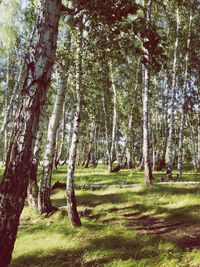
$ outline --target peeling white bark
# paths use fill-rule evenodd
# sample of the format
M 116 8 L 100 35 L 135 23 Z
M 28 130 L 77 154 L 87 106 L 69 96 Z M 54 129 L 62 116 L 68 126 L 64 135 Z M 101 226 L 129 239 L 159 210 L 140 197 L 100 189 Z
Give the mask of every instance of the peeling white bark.
M 153 179 L 152 172 L 151 159 L 150 138 L 150 126 L 151 128 L 150 113 L 149 111 L 150 107 L 149 103 L 150 77 L 150 73 L 149 56 L 149 52 L 146 48 L 145 51 L 145 56 L 147 60 L 147 64 L 143 64 L 143 75 L 144 75 L 143 79 L 144 83 L 143 98 L 143 157 L 144 161 L 145 177 L 144 181 L 146 185 L 148 185 L 152 183 L 152 177 Z M 147 6 L 146 16 L 147 24 L 147 29 L 148 27 L 150 22 L 151 8 L 151 0 L 149 0 Z
M 174 129 L 174 116 L 175 100 L 176 88 L 177 60 L 177 53 L 179 41 L 179 33 L 180 25 L 179 10 L 177 7 L 176 14 L 176 38 L 174 48 L 174 55 L 173 64 L 172 77 L 171 100 L 171 107 L 170 120 L 169 127 L 168 146 L 168 162 L 167 175 L 170 179 L 172 177 L 173 159 L 173 149 Z
M 189 52 L 191 37 L 191 32 L 192 16 L 192 12 L 190 12 L 189 22 L 189 26 L 187 44 L 187 49 L 185 57 L 185 67 L 184 80 L 182 92 L 182 100 L 180 112 L 181 116 L 180 126 L 179 135 L 178 155 L 177 178 L 180 179 L 182 178 L 182 173 L 183 155 L 183 147 L 184 133 L 185 115 L 185 105 L 186 93 L 188 82 L 188 66 L 189 56 Z
M 114 154 L 116 154 L 116 140 L 117 122 L 117 96 L 116 87 L 114 81 L 113 69 L 112 62 L 109 62 L 109 66 L 111 82 L 111 86 L 113 97 L 113 110 L 112 127 L 112 133 L 111 144 L 109 166 L 109 172 L 113 171 L 112 170 L 112 165 L 114 158 Z
M 55 151 L 56 139 L 57 131 L 58 127 L 59 127 L 65 101 L 65 97 L 67 86 L 67 76 L 68 75 L 64 74 L 63 70 L 58 71 L 57 86 L 57 91 L 54 103 L 53 111 L 49 121 L 47 136 L 46 148 L 45 149 L 43 162 L 42 167 L 42 173 L 40 178 L 39 197 L 39 211 L 42 213 L 47 213 L 53 210 L 50 199 L 50 194 L 51 178 L 53 166 L 53 162 Z M 65 70 L 67 74 L 69 70 Z
M 81 115 L 82 97 L 82 59 L 83 39 L 82 41 L 83 35 L 82 37 L 83 32 L 82 25 L 82 20 L 78 28 L 78 33 L 76 57 L 76 100 L 77 98 L 76 110 L 74 118 L 74 123 L 72 136 L 71 145 L 69 153 L 68 167 L 67 176 L 66 187 L 67 203 L 69 220 L 74 227 L 76 227 L 81 225 L 81 223 L 77 210 L 76 202 L 76 198 L 74 188 L 74 175 L 76 158 L 77 152 L 78 140 L 80 124 Z
M 24 205 L 30 173 L 33 151 L 35 143 L 35 137 L 39 122 L 40 115 L 43 107 L 48 86 L 50 82 L 52 68 L 53 66 L 56 48 L 58 28 L 62 5 L 60 0 L 45 0 L 42 5 L 37 27 L 38 33 L 37 32 L 38 38 L 33 55 L 33 60 L 30 65 L 27 66 L 27 75 L 23 86 L 21 103 L 16 121 L 16 123 L 12 137 L 6 163 L 6 169 L 0 187 L 0 260 L 1 266 L 6 266 L 10 263 L 15 241 L 21 213 Z M 44 38 L 46 32 L 51 37 L 48 39 Z

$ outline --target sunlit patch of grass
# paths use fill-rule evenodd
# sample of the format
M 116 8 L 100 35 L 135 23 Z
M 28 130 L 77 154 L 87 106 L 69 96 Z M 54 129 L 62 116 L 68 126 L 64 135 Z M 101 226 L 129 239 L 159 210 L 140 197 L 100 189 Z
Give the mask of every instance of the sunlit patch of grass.
M 200 263 L 200 254 L 198 249 L 195 249 L 191 251 L 186 253 L 185 258 L 185 262 L 189 265 L 187 266 L 196 267 L 198 266 L 199 267 Z
M 77 167 L 75 173 L 75 182 L 79 184 L 105 184 L 109 185 L 113 184 L 117 185 L 121 185 L 125 184 L 125 185 L 137 183 L 144 183 L 144 172 L 136 169 L 123 169 L 116 173 L 109 173 L 106 165 L 100 164 L 96 168 L 92 167 L 88 168 L 81 167 Z M 52 179 L 53 183 L 55 181 L 66 182 L 67 166 L 65 165 L 59 167 L 59 170 L 53 173 Z M 183 176 L 182 181 L 200 181 L 200 174 L 190 169 L 183 172 Z M 164 169 L 163 171 L 159 172 L 156 171 L 153 173 L 154 177 L 154 183 L 161 181 L 161 178 L 165 173 Z M 173 176 L 176 177 L 176 170 L 173 171 Z
M 30 210 L 26 203 L 21 219 L 11 267 L 51 267 L 101 266 L 114 267 L 145 266 L 172 267 L 176 266 L 185 267 L 196 267 L 200 264 L 199 251 L 196 247 L 182 248 L 181 243 L 185 225 L 191 229 L 198 226 L 200 215 L 199 211 L 200 203 L 199 195 L 200 190 L 197 185 L 170 185 L 165 186 L 155 185 L 149 188 L 141 185 L 127 188 L 111 188 L 96 190 L 76 190 L 78 210 L 81 216 L 82 226 L 76 229 L 71 226 L 67 217 L 65 189 L 52 191 L 51 199 L 54 205 L 59 208 L 53 215 L 43 216 Z M 137 170 L 122 170 L 118 173 L 109 174 L 106 166 L 98 164 L 97 168 L 87 168 L 79 167 L 76 171 L 76 183 L 97 184 L 122 184 L 143 183 L 144 173 Z M 61 166 L 53 175 L 52 183 L 55 181 L 66 182 L 66 166 Z M 188 169 L 184 174 L 184 180 L 192 180 L 197 173 Z M 155 172 L 155 182 L 159 181 L 164 172 Z M 156 234 L 153 232 L 162 229 L 164 234 Z M 175 242 L 171 236 L 180 238 L 179 242 Z M 179 223 L 178 225 L 173 227 L 173 223 Z M 195 232 L 190 235 L 196 237 Z
M 196 198 L 198 190 L 196 187 L 189 186 L 185 187 L 177 186 L 167 187 L 156 186 L 149 189 L 141 186 L 139 186 L 129 189 L 113 189 L 99 190 L 94 192 L 89 190 L 85 191 L 77 190 L 77 197 L 78 209 L 82 217 L 83 226 L 75 229 L 71 227 L 67 218 L 65 194 L 65 190 L 56 190 L 52 196 L 52 200 L 55 206 L 63 208 L 52 215 L 44 217 L 34 213 L 26 206 L 23 212 L 22 218 L 11 267 L 44 266 L 140 266 L 186 266 L 197 266 L 199 258 L 197 249 L 186 253 L 175 243 L 161 236 L 157 236 L 140 232 L 140 227 L 144 227 L 143 223 L 149 218 L 163 221 L 172 220 L 180 220 L 192 224 L 188 216 L 192 207 L 199 204 L 199 199 Z M 198 220 L 200 214 L 195 214 Z

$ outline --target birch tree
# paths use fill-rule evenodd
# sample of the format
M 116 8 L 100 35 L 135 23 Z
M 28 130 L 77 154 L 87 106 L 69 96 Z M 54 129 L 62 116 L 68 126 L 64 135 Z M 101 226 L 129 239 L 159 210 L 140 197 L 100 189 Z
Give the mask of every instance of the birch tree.
M 83 31 L 82 18 L 81 16 L 77 30 L 77 39 L 76 62 L 76 101 L 77 101 L 76 105 L 76 109 L 74 117 L 74 121 L 72 137 L 70 149 L 69 154 L 68 166 L 67 175 L 66 187 L 67 203 L 69 220 L 74 227 L 77 227 L 81 225 L 81 222 L 78 213 L 77 209 L 75 192 L 74 187 L 74 176 L 76 159 L 79 134 L 80 122 L 81 117 L 82 95 L 82 64 L 83 42 Z
M 95 139 L 94 141 L 95 135 L 95 131 L 96 127 L 95 122 L 95 118 L 93 118 L 93 122 L 91 123 L 89 137 L 89 143 L 88 152 L 85 164 L 84 165 L 85 168 L 88 168 L 90 161 L 92 158 L 92 149 Z
M 112 126 L 112 131 L 111 144 L 109 160 L 109 172 L 112 172 L 112 164 L 114 160 L 114 157 L 116 153 L 116 140 L 117 122 L 117 96 L 116 87 L 114 82 L 113 67 L 111 62 L 109 62 L 109 67 L 111 83 L 112 94 L 113 96 L 113 109 Z
M 36 133 L 42 108 L 44 104 L 47 89 L 50 82 L 52 68 L 54 61 L 57 40 L 58 26 L 62 8 L 62 4 L 60 0 L 47 0 L 42 3 L 42 5 L 37 26 L 37 41 L 32 56 L 32 60 L 27 67 L 27 73 L 22 92 L 22 98 L 20 107 L 12 137 L 6 162 L 6 168 L 0 186 L 0 262 L 2 267 L 6 267 L 10 263 L 11 259 L 19 223 L 19 219 L 23 208 L 27 190 L 28 182 L 30 175 L 30 170 Z
M 47 136 L 47 141 L 44 154 L 44 158 L 42 167 L 42 171 L 40 179 L 39 196 L 38 202 L 39 208 L 40 213 L 48 213 L 54 210 L 50 200 L 50 194 L 51 178 L 53 167 L 53 162 L 55 154 L 56 140 L 57 130 L 60 124 L 61 119 L 65 102 L 65 96 L 67 88 L 67 83 L 69 67 L 69 60 L 66 54 L 63 59 L 64 63 L 62 67 L 58 68 L 57 79 L 57 91 L 54 103 L 53 111 L 51 117 L 49 121 Z M 70 43 L 68 40 L 66 49 L 69 54 L 70 52 Z M 69 38 L 69 34 L 64 35 L 67 41 Z
M 145 180 L 145 184 L 149 185 L 150 184 L 152 183 L 152 171 L 150 149 L 150 120 L 149 108 L 150 108 L 149 98 L 150 82 L 150 57 L 148 49 L 145 49 L 145 56 L 146 62 L 143 66 L 143 75 L 144 75 L 143 79 L 144 83 L 143 98 L 143 156 L 144 160 Z M 151 0 L 147 3 L 146 15 L 147 25 L 147 29 L 149 29 L 150 25 L 151 7 L 152 1 L 151 3 Z
M 188 35 L 187 43 L 185 59 L 185 66 L 184 79 L 182 93 L 181 105 L 180 112 L 181 116 L 180 125 L 179 135 L 178 154 L 178 158 L 177 175 L 177 179 L 181 179 L 182 178 L 182 174 L 183 156 L 183 144 L 184 136 L 185 118 L 185 102 L 187 90 L 188 80 L 188 70 L 189 56 L 189 52 L 191 36 L 192 15 L 192 10 L 191 12 L 190 10 Z
M 174 46 L 174 55 L 173 62 L 172 77 L 171 96 L 171 100 L 170 118 L 169 128 L 168 145 L 168 157 L 167 170 L 166 174 L 167 178 L 171 179 L 172 178 L 173 160 L 173 150 L 174 130 L 174 120 L 175 100 L 176 90 L 177 62 L 177 58 L 179 39 L 180 20 L 179 15 L 179 7 L 177 7 L 176 12 L 176 38 Z

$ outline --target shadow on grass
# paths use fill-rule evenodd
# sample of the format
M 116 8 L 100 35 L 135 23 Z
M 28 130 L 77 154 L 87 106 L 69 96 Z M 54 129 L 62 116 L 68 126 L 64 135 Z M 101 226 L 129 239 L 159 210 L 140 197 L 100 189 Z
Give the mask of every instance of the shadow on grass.
M 185 250 L 185 248 L 199 248 L 199 239 L 191 240 L 185 238 L 187 237 L 180 237 L 174 244 L 169 245 L 169 241 L 164 239 L 161 235 L 155 235 L 153 232 L 147 235 L 141 234 L 136 234 L 129 237 L 120 235 L 116 229 L 114 234 L 110 234 L 105 231 L 105 235 L 98 237 L 96 234 L 102 226 L 92 225 L 87 225 L 89 230 L 94 231 L 94 237 L 90 239 L 88 244 L 83 243 L 77 248 L 71 249 L 57 249 L 46 252 L 44 250 L 29 252 L 29 254 L 21 256 L 13 260 L 11 267 L 34 267 L 50 267 L 61 266 L 65 267 L 86 266 L 104 266 L 104 264 L 117 260 L 125 260 L 132 259 L 136 264 L 132 266 L 137 266 L 137 261 L 144 261 L 147 259 L 152 260 L 155 258 L 159 259 L 159 256 L 166 252 L 165 250 L 168 245 L 170 250 L 169 257 L 170 257 L 180 249 Z M 168 229 L 170 228 L 179 227 L 178 223 L 176 224 L 164 224 Z M 140 219 L 140 223 L 141 231 L 144 224 Z M 161 248 L 160 243 L 167 244 Z M 151 221 L 151 223 L 155 223 L 155 221 Z M 153 229 L 153 226 L 149 227 Z M 150 222 L 148 218 L 148 223 Z
M 59 249 L 46 252 L 44 251 L 34 251 L 26 255 L 20 256 L 12 261 L 11 267 L 32 267 L 30 266 L 39 267 L 50 267 L 61 266 L 65 267 L 70 266 L 70 267 L 87 266 L 104 266 L 104 264 L 111 262 L 114 260 L 124 260 L 133 259 L 136 264 L 138 260 L 142 260 L 159 256 L 160 251 L 158 249 L 154 249 L 160 244 L 160 239 L 153 237 L 149 239 L 143 236 L 126 237 L 122 236 L 115 234 L 93 239 L 90 240 L 89 244 L 85 245 L 83 243 L 81 247 L 69 250 Z
M 78 207 L 83 206 L 87 208 L 91 209 L 90 214 L 85 216 L 90 218 L 96 221 L 101 217 L 107 214 L 113 213 L 115 216 L 124 210 L 126 214 L 133 213 L 134 216 L 138 216 L 149 211 L 151 211 L 154 216 L 161 216 L 162 214 L 170 221 L 177 220 L 183 223 L 191 222 L 196 223 L 199 219 L 197 215 L 200 209 L 200 205 L 189 205 L 182 207 L 169 207 L 157 203 L 149 204 L 151 203 L 145 204 L 139 203 L 131 205 L 127 207 L 112 207 L 112 205 L 123 204 L 127 204 L 127 196 L 129 193 L 123 191 L 120 193 L 115 193 L 100 195 L 98 193 L 94 193 L 90 191 L 86 191 L 81 195 L 77 194 L 77 203 Z M 186 188 L 166 187 L 156 186 L 150 189 L 145 189 L 141 191 L 137 192 L 130 192 L 130 194 L 133 194 L 133 199 L 128 201 L 141 201 L 137 198 L 143 195 L 150 196 L 155 195 L 155 193 L 166 195 L 166 197 L 170 195 L 186 195 L 184 194 L 199 195 L 199 188 Z M 52 199 L 52 203 L 57 207 L 66 206 L 66 201 L 65 197 L 60 199 Z M 106 206 L 94 214 L 93 215 L 93 211 L 97 205 L 106 205 L 111 205 L 111 209 L 107 206 Z
M 11 267 L 31 267 L 80 266 L 103 266 L 107 263 L 118 260 L 127 260 L 131 259 L 135 262 L 133 266 L 138 266 L 137 262 L 151 259 L 151 265 L 155 257 L 161 264 L 157 266 L 162 266 L 160 255 L 163 253 L 168 257 L 177 251 L 184 251 L 200 247 L 200 241 L 199 237 L 196 233 L 198 216 L 195 215 L 200 209 L 200 205 L 189 205 L 182 207 L 171 207 L 167 201 L 168 206 L 155 202 L 146 202 L 141 199 L 141 196 L 145 195 L 153 197 L 177 195 L 183 198 L 185 194 L 198 195 L 199 188 L 194 187 L 188 188 L 182 187 L 154 186 L 149 190 L 145 189 L 138 192 L 131 192 L 123 191 L 115 193 L 99 195 L 90 191 L 83 192 L 79 191 L 77 198 L 78 206 L 83 206 L 90 209 L 88 213 L 83 213 L 83 217 L 86 217 L 83 228 L 83 233 L 79 233 L 80 229 L 72 229 L 65 225 L 65 222 L 57 218 L 58 225 L 51 224 L 48 227 L 50 232 L 59 233 L 66 237 L 66 244 L 68 238 L 80 238 L 80 242 L 75 249 L 57 249 L 50 251 L 39 250 L 30 252 L 13 260 Z M 22 225 L 22 231 L 21 235 L 34 234 L 45 231 L 45 225 L 32 225 L 30 229 L 24 229 L 27 227 Z M 175 235 L 177 229 L 183 231 L 188 225 L 195 228 L 191 235 L 182 234 L 175 239 L 167 236 L 169 234 Z M 66 205 L 66 200 L 65 198 L 52 200 L 57 207 Z M 128 206 L 122 207 L 117 206 L 117 204 L 126 204 L 128 198 Z M 95 210 L 96 205 L 102 205 L 101 210 Z M 89 234 L 89 239 L 84 243 L 84 238 Z M 114 230 L 107 231 L 107 226 Z M 122 228 L 118 232 L 118 224 Z M 154 266 L 144 264 L 143 266 Z M 112 217 L 104 216 L 108 214 Z M 164 244 L 163 248 L 159 244 Z M 110 206 L 105 204 L 114 204 Z M 169 248 L 166 248 L 170 242 Z
M 31 225 L 31 226 L 30 228 L 30 224 L 23 224 L 21 225 L 20 226 L 20 230 L 21 228 L 20 235 L 20 236 L 24 236 L 28 234 L 35 234 L 39 232 L 43 232 L 46 228 L 47 227 L 43 224 L 37 224 Z
M 103 204 L 109 204 L 126 203 L 126 194 L 124 193 L 112 194 L 108 194 L 100 195 L 93 193 L 89 191 L 84 191 L 88 193 L 86 193 L 83 195 L 77 195 L 77 206 L 95 207 L 95 206 Z M 57 199 L 52 199 L 52 203 L 57 207 L 66 206 L 66 199 L 64 198 L 59 198 Z
M 90 206 L 93 207 L 97 205 L 104 204 L 114 204 L 125 203 L 127 202 L 126 193 L 124 192 L 119 193 L 115 193 L 100 195 L 93 193 L 87 192 L 87 194 L 77 196 L 77 201 L 78 205 L 82 205 L 90 207 Z

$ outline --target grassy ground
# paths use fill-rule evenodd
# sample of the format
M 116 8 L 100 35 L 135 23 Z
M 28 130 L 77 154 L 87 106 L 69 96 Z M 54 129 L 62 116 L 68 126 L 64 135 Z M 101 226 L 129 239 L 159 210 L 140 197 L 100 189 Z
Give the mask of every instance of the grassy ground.
M 88 190 L 77 190 L 78 207 L 83 226 L 74 230 L 68 222 L 66 209 L 65 190 L 53 190 L 52 195 L 52 200 L 55 206 L 61 208 L 51 216 L 41 216 L 35 213 L 25 206 L 22 216 L 11 267 L 29 267 L 92 266 L 125 266 L 146 266 L 151 267 L 155 266 L 172 267 L 180 266 L 185 267 L 200 266 L 200 227 L 199 223 L 200 217 L 200 189 L 197 185 L 177 186 L 154 186 L 149 189 L 142 186 L 124 189 L 118 188 L 92 191 Z M 143 172 L 124 170 L 116 174 L 108 174 L 104 166 L 100 166 L 95 169 L 89 169 L 79 168 L 76 173 L 76 182 L 91 184 L 117 184 L 122 183 L 126 184 L 143 181 Z M 53 176 L 54 181 L 65 182 L 66 167 L 62 166 Z M 200 176 L 188 169 L 184 174 L 184 180 L 197 180 Z M 158 181 L 162 173 L 155 173 L 155 180 Z
M 118 173 L 108 173 L 107 168 L 105 165 L 100 165 L 96 168 L 89 168 L 79 167 L 76 171 L 76 183 L 83 184 L 125 184 L 142 183 L 143 181 L 143 172 L 136 170 L 138 169 L 130 170 L 126 169 L 122 170 Z M 185 167 L 183 174 L 182 180 L 185 181 L 200 181 L 200 174 L 196 172 L 192 169 L 190 165 Z M 53 174 L 53 182 L 56 181 L 65 182 L 66 178 L 66 166 L 62 166 L 57 172 Z M 165 170 L 161 172 L 154 172 L 154 181 L 156 182 L 160 182 L 160 178 L 165 174 Z M 176 172 L 174 171 L 172 176 L 176 176 Z

